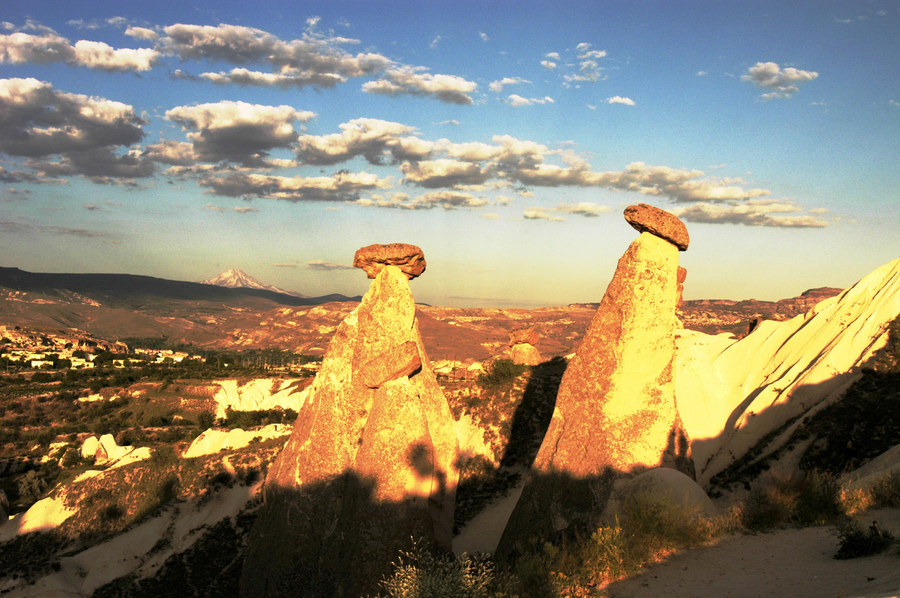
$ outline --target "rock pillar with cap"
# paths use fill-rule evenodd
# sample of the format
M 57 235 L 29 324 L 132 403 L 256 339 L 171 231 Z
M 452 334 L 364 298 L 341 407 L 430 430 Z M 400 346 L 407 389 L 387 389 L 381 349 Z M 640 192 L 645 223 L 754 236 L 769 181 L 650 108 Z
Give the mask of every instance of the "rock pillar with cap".
M 687 249 L 689 238 L 684 224 L 672 214 L 645 204 L 626 208 L 625 220 L 641 233 L 624 254 L 582 342 L 562 378 L 551 423 L 534 462 L 532 472 L 499 546 L 501 558 L 514 552 L 514 544 L 535 535 L 548 538 L 580 524 L 586 532 L 606 501 L 612 477 L 667 465 L 692 472 L 687 443 L 676 408 L 672 372 L 676 329 L 680 326 L 675 313 L 679 296 L 678 253 Z
M 424 253 L 416 246 L 398 243 L 360 248 L 354 261 L 373 281 L 358 307 L 345 318 L 336 331 L 296 421 L 292 435 L 268 472 L 264 489 L 264 506 L 251 534 L 241 580 L 241 596 L 358 596 L 378 593 L 378 581 L 388 574 L 399 551 L 409 547 L 410 538 L 419 538 L 437 550 L 450 550 L 457 472 L 458 448 L 452 414 L 436 379 L 421 340 L 409 281 L 425 271 Z

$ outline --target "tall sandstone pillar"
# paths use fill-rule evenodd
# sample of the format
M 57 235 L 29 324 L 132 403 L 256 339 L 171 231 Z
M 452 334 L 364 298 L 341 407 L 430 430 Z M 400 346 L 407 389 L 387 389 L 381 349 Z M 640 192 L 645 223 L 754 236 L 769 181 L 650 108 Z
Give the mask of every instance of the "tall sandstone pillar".
M 377 582 L 389 572 L 399 550 L 409 547 L 410 538 L 422 539 L 437 550 L 450 550 L 456 485 L 458 449 L 452 415 L 432 370 L 420 336 L 408 280 L 425 271 L 424 257 L 418 247 L 402 244 L 373 245 L 359 250 L 353 263 L 374 279 L 362 302 L 338 327 L 296 422 L 291 437 L 269 471 L 265 482 L 263 507 L 251 534 L 241 580 L 241 596 L 246 598 L 291 596 L 354 597 L 377 593 Z
M 672 372 L 676 329 L 680 326 L 675 311 L 680 298 L 678 252 L 686 250 L 690 239 L 683 223 L 670 213 L 645 204 L 627 207 L 624 218 L 641 233 L 620 259 L 614 275 L 581 344 L 562 378 L 553 415 L 519 502 L 510 519 L 497 552 L 501 558 L 514 555 L 515 545 L 535 536 L 546 538 L 584 525 L 588 530 L 605 506 L 613 476 L 665 465 L 691 470 L 687 445 L 676 408 Z

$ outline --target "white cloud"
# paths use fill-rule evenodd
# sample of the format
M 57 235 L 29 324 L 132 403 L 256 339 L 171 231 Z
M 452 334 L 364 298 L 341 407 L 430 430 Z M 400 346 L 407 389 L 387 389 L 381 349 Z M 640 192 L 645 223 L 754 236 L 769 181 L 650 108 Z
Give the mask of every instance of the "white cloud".
M 415 162 L 405 162 L 400 166 L 406 181 L 422 187 L 430 188 L 453 187 L 459 185 L 481 184 L 490 178 L 490 173 L 477 164 L 473 163 L 441 158 L 442 159 Z
M 224 160 L 255 166 L 265 165 L 270 149 L 291 147 L 297 141 L 297 133 L 294 128 L 294 122 L 307 122 L 316 116 L 314 112 L 297 110 L 287 105 L 270 106 L 231 101 L 176 107 L 165 112 L 165 118 L 181 125 L 192 143 L 198 159 L 209 162 L 216 162 Z
M 7 62 L 14 64 L 61 62 L 73 66 L 81 66 L 93 69 L 116 72 L 129 71 L 146 71 L 152 68 L 161 55 L 157 50 L 148 48 L 131 49 L 127 48 L 117 49 L 101 42 L 81 40 L 71 45 L 67 39 L 52 32 L 35 35 L 19 32 L 0 36 L 0 63 Z
M 790 201 L 780 200 L 749 200 L 738 204 L 734 203 L 720 204 L 702 202 L 690 206 L 673 209 L 672 213 L 684 220 L 690 222 L 724 224 L 738 224 L 751 226 L 805 228 L 819 228 L 827 226 L 828 223 L 808 215 L 798 215 L 786 216 L 780 214 L 795 214 L 802 211 L 800 207 Z
M 154 172 L 154 164 L 135 150 L 128 150 L 123 154 L 116 154 L 117 148 L 126 148 L 142 141 L 144 120 L 137 116 L 132 106 L 111 100 L 57 91 L 48 83 L 30 79 L 0 79 L 0 152 L 28 158 L 27 166 L 42 176 L 55 176 L 67 174 L 80 174 L 90 177 L 97 182 L 111 182 L 116 178 L 132 179 L 149 176 Z M 39 160 L 51 156 L 59 156 L 54 160 Z
M 807 71 L 789 67 L 782 69 L 776 62 L 757 62 L 754 66 L 750 67 L 747 73 L 742 75 L 741 79 L 751 83 L 759 89 L 772 90 L 761 95 L 761 99 L 789 98 L 799 91 L 799 85 L 813 80 L 818 77 L 818 73 L 813 71 Z
M 198 184 L 207 188 L 209 193 L 233 197 L 255 197 L 284 200 L 293 202 L 306 201 L 352 201 L 357 199 L 361 191 L 390 187 L 390 181 L 365 172 L 354 173 L 338 172 L 331 176 L 309 177 L 295 176 L 291 177 L 268 175 L 253 173 L 210 174 L 201 178 Z
M 526 98 L 516 94 L 510 94 L 507 99 L 507 103 L 511 106 L 517 107 L 534 105 L 537 104 L 543 104 L 554 103 L 554 100 L 548 96 L 541 98 Z
M 349 265 L 339 264 L 323 260 L 314 260 L 307 262 L 306 267 L 310 269 L 321 271 L 353 270 L 355 268 Z M 287 265 L 285 266 L 295 267 L 291 265 Z
M 611 212 L 611 207 L 599 205 L 592 202 L 580 202 L 573 204 L 561 204 L 557 207 L 557 211 L 565 213 L 580 215 L 588 217 L 595 217 L 601 214 Z
M 443 36 L 437 35 L 431 42 L 429 45 L 429 49 L 433 49 L 437 48 L 437 47 L 440 42 Z
M 223 72 L 215 73 L 209 72 L 201 73 L 199 77 L 220 85 L 229 84 L 236 84 L 242 86 L 247 86 L 293 88 L 301 89 L 307 86 L 313 86 L 321 88 L 331 88 L 346 81 L 345 77 L 335 73 L 319 73 L 312 71 L 299 71 L 286 69 L 278 73 L 269 73 L 242 68 L 235 68 L 227 73 Z
M 565 221 L 565 219 L 557 215 L 551 210 L 541 207 L 526 208 L 523 213 L 523 218 L 530 220 L 536 220 L 540 219 L 544 220 L 560 222 Z
M 474 103 L 469 94 L 477 89 L 476 83 L 454 75 L 426 73 L 424 67 L 400 66 L 385 71 L 383 78 L 365 83 L 362 87 L 363 92 L 390 96 L 401 95 L 430 96 L 445 102 L 464 105 Z
M 149 41 L 154 41 L 159 38 L 159 33 L 155 30 L 143 27 L 131 26 L 125 30 L 124 34 L 133 38 Z
M 490 38 L 487 34 L 483 32 L 479 32 L 479 37 L 482 41 L 486 42 L 490 40 Z
M 127 48 L 115 49 L 102 42 L 82 40 L 75 43 L 75 59 L 78 65 L 93 69 L 109 71 L 149 71 L 161 55 L 155 50 L 147 48 L 131 49 Z
M 505 77 L 501 79 L 493 81 L 489 84 L 489 90 L 495 93 L 499 93 L 503 91 L 504 87 L 511 85 L 524 84 L 532 83 L 530 81 L 519 77 Z
M 393 154 L 398 161 L 412 149 L 417 149 L 419 153 L 427 152 L 428 146 L 421 146 L 427 142 L 400 137 L 414 132 L 414 128 L 396 122 L 367 118 L 358 118 L 339 125 L 341 132 L 322 136 L 303 135 L 298 138 L 297 156 L 305 164 L 329 165 L 339 163 L 362 155 L 370 164 L 381 164 L 387 155 Z
M 543 60 L 539 63 L 545 68 L 551 70 L 556 69 L 558 65 L 559 64 L 555 62 L 550 60 Z
M 703 70 L 701 70 L 696 73 L 696 76 L 702 77 L 708 75 L 708 72 Z
M 617 96 L 607 98 L 607 104 L 621 104 L 630 106 L 634 106 L 635 102 L 631 99 L 627 97 Z
M 479 215 L 482 218 L 491 220 L 495 220 L 499 218 L 499 215 L 495 213 L 483 213 Z

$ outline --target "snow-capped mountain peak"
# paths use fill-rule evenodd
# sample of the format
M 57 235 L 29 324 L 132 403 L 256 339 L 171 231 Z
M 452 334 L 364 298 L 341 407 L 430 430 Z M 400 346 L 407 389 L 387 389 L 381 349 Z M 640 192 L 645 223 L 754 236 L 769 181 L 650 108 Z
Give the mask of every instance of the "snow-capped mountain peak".
M 201 281 L 202 284 L 207 284 L 231 288 L 244 288 L 265 290 L 300 297 L 304 296 L 296 292 L 285 290 L 275 286 L 263 284 L 258 280 L 239 269 L 235 268 L 231 268 L 221 273 L 213 278 Z

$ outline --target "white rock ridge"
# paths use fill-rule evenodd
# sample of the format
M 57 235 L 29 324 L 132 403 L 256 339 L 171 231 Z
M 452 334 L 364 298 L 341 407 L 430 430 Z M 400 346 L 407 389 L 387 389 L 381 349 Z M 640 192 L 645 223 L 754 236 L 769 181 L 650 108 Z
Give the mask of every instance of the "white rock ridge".
M 223 380 L 217 383 L 221 387 L 213 397 L 217 404 L 216 413 L 216 418 L 225 418 L 227 408 L 236 411 L 249 411 L 268 410 L 279 408 L 300 411 L 305 395 L 299 388 L 302 384 L 303 379 L 283 379 L 264 378 L 250 381 L 240 386 L 236 380 Z
M 749 336 L 739 340 L 723 335 L 713 336 L 686 330 L 679 334 L 675 362 L 676 399 L 683 423 L 692 441 L 692 451 L 698 480 L 702 485 L 743 455 L 766 435 L 784 426 L 790 419 L 824 406 L 836 399 L 859 377 L 861 365 L 886 343 L 888 324 L 900 314 L 900 258 L 877 269 L 837 296 L 822 301 L 807 313 L 784 322 L 763 321 Z M 783 433 L 790 434 L 791 425 Z

